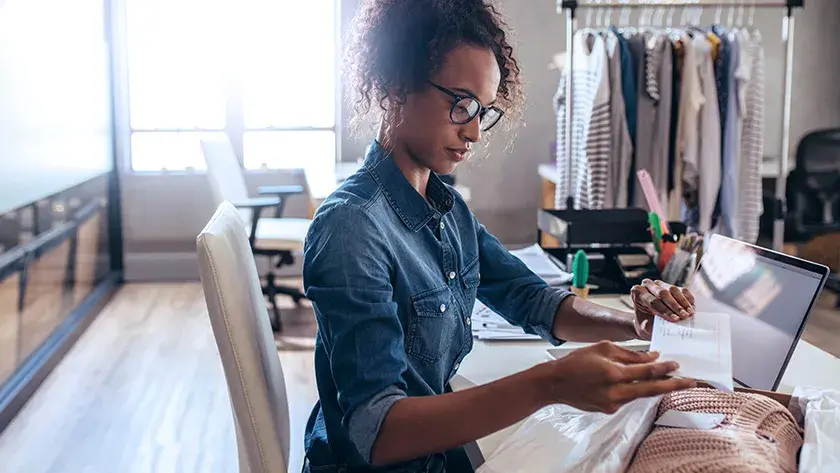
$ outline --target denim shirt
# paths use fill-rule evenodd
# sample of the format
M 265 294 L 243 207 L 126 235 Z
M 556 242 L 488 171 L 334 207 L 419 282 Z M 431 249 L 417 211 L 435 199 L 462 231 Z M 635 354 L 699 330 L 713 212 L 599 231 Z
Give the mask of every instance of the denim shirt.
M 432 173 L 427 186 L 427 201 L 407 181 L 388 153 L 374 140 L 362 168 L 342 184 L 319 208 L 308 232 L 304 252 L 303 274 L 306 294 L 313 304 L 318 325 L 315 352 L 315 367 L 319 398 L 306 427 L 305 443 L 308 471 L 443 471 L 447 454 L 439 454 L 377 469 L 370 468 L 371 450 L 388 410 L 403 397 L 442 394 L 472 346 L 471 313 L 476 298 L 513 323 L 556 344 L 561 343 L 552 334 L 553 319 L 560 303 L 570 293 L 552 288 L 532 272 L 479 223 L 458 194 Z

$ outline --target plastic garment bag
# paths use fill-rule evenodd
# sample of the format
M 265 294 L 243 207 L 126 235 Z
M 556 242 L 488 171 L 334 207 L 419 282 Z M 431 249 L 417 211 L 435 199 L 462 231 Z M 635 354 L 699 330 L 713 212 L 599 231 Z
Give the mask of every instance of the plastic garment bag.
M 799 462 L 799 473 L 831 473 L 840 472 L 840 391 L 810 387 L 803 387 L 797 386 L 793 394 L 794 398 L 798 400 L 798 407 L 804 414 L 804 443 L 801 450 Z
M 660 397 L 637 400 L 627 404 L 611 415 L 581 411 L 565 405 L 553 405 L 543 408 L 532 415 L 488 457 L 476 473 L 512 473 L 517 472 L 540 473 L 586 472 L 609 473 L 620 473 L 626 470 L 636 449 L 648 434 L 654 421 Z

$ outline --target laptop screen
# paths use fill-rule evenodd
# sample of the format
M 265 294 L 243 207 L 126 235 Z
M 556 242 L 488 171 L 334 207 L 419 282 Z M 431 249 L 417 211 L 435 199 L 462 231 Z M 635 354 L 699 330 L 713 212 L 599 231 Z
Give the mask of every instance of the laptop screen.
M 824 283 L 828 271 L 826 267 L 770 251 L 717 235 L 713 235 L 707 242 L 699 269 L 689 285 L 696 298 L 697 311 L 725 312 L 730 314 L 731 324 L 733 375 L 738 383 L 751 388 L 770 390 L 776 389 L 803 329 L 808 315 Z

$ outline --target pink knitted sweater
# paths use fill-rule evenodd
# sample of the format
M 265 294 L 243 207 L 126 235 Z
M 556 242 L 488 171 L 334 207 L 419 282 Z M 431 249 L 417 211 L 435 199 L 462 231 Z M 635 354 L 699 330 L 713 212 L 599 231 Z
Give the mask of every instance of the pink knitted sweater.
M 725 414 L 725 419 L 721 425 L 711 430 L 684 429 L 656 426 L 637 450 L 627 473 L 709 473 L 728 472 L 761 473 L 795 473 L 797 469 L 797 453 L 803 442 L 802 432 L 791 413 L 776 401 L 760 395 L 741 393 L 730 393 L 704 388 L 697 388 L 669 394 L 663 397 L 658 410 L 657 418 L 669 410 Z

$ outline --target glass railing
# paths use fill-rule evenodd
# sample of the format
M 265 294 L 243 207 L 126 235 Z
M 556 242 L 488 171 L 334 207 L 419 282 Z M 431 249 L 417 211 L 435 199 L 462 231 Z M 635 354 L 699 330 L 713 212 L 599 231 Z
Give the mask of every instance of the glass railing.
M 31 205 L 31 209 L 22 209 L 0 216 L 0 235 L 8 246 L 0 252 L 0 387 L 11 378 L 85 299 L 109 271 L 104 178 L 101 183 L 91 182 Z M 26 212 L 39 214 L 35 219 Z

